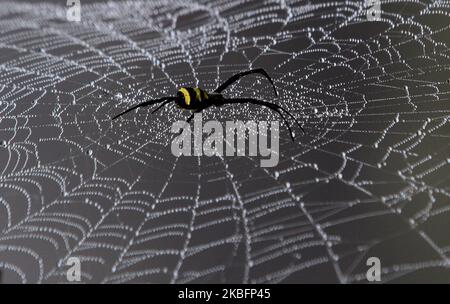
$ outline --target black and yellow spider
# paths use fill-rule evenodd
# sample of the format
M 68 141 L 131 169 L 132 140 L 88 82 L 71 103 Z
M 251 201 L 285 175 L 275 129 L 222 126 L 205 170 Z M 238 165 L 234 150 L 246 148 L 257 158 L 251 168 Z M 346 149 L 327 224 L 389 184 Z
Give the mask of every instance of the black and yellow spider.
M 263 75 L 271 82 L 276 96 L 278 95 L 273 81 L 264 69 L 259 68 L 239 73 L 231 77 L 211 93 L 207 93 L 206 91 L 199 88 L 182 87 L 177 91 L 177 96 L 165 97 L 153 100 L 149 100 L 132 107 L 129 109 L 113 117 L 113 120 L 137 108 L 160 103 L 163 103 L 151 112 L 154 113 L 167 104 L 174 101 L 176 105 L 182 109 L 190 110 L 192 113 L 186 121 L 188 123 L 191 121 L 195 113 L 198 113 L 214 105 L 215 106 L 220 107 L 226 104 L 242 104 L 247 103 L 264 106 L 278 113 L 281 117 L 289 130 L 292 141 L 294 141 L 293 133 L 289 124 L 281 112 L 282 110 L 289 115 L 296 123 L 303 132 L 305 131 L 292 114 L 282 107 L 278 105 L 264 101 L 259 100 L 252 98 L 225 98 L 221 93 L 229 86 L 244 76 L 255 73 Z

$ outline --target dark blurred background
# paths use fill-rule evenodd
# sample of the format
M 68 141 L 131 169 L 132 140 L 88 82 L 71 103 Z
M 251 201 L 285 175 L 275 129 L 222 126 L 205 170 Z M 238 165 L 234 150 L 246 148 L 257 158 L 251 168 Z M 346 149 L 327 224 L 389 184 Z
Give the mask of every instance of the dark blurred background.
M 67 258 L 80 258 L 83 283 L 366 283 L 367 258 L 379 257 L 382 268 L 381 282 L 392 283 L 450 282 L 449 118 L 449 3 L 433 1 L 380 2 L 380 19 L 368 20 L 365 2 L 289 1 L 81 1 L 81 22 L 67 21 L 65 1 L 1 1 L 0 18 L 0 267 L 4 283 L 66 283 Z M 152 116 L 150 108 L 140 109 L 112 123 L 111 117 L 138 102 L 174 94 L 179 86 L 200 86 L 210 91 L 236 72 L 262 66 L 272 77 L 281 95 L 276 100 L 266 80 L 250 75 L 225 92 L 229 96 L 255 97 L 283 105 L 302 122 L 306 135 L 297 129 L 295 142 L 291 142 L 285 126 L 281 126 L 279 166 L 261 169 L 258 157 L 173 157 L 170 148 L 172 123 L 189 116 L 170 105 Z M 250 106 L 229 106 L 205 112 L 202 120 L 279 120 L 277 115 L 263 108 Z

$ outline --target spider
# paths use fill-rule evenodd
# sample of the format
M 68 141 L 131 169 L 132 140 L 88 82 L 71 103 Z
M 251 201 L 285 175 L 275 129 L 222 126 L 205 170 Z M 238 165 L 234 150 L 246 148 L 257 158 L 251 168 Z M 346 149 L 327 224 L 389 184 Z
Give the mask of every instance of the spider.
M 275 96 L 278 96 L 276 88 L 272 80 L 265 70 L 260 68 L 238 73 L 231 77 L 215 89 L 213 93 L 208 93 L 204 90 L 199 88 L 181 87 L 178 91 L 176 96 L 163 97 L 158 99 L 150 100 L 140 103 L 113 117 L 113 120 L 137 108 L 161 103 L 152 113 L 156 112 L 170 102 L 174 102 L 179 108 L 192 111 L 192 113 L 186 121 L 187 124 L 191 121 L 195 114 L 200 112 L 212 106 L 220 107 L 227 104 L 244 104 L 246 103 L 258 105 L 266 107 L 276 112 L 281 116 L 289 131 L 292 141 L 294 141 L 294 135 L 288 122 L 281 112 L 281 110 L 294 120 L 301 130 L 305 133 L 304 129 L 292 114 L 282 107 L 276 104 L 252 98 L 226 98 L 221 94 L 226 88 L 248 74 L 261 74 L 269 80 L 274 90 Z

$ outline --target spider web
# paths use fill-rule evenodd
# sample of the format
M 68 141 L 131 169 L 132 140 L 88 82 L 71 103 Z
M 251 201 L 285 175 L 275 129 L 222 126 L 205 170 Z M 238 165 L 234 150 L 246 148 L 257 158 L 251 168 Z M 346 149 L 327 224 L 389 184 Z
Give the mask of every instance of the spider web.
M 82 282 L 260 283 L 341 282 L 366 282 L 367 258 L 380 257 L 383 282 L 450 282 L 449 113 L 449 1 L 382 1 L 381 20 L 368 22 L 364 2 L 222 0 L 218 1 L 131 1 L 82 4 L 81 22 L 67 22 L 64 3 L 1 2 L 0 21 L 0 265 L 3 281 L 31 283 L 66 282 L 66 262 L 71 256 L 81 259 Z M 281 96 L 275 100 L 269 84 L 258 76 L 248 76 L 226 91 L 227 96 L 248 96 L 282 104 L 302 122 L 306 135 L 298 131 L 294 144 L 283 127 L 280 137 L 280 162 L 275 168 L 261 168 L 256 157 L 174 157 L 170 151 L 170 125 L 188 115 L 169 105 L 153 116 L 150 108 L 142 108 L 113 122 L 110 117 L 145 99 L 173 95 L 178 86 L 200 86 L 211 91 L 234 73 L 256 67 L 264 67 L 274 80 Z M 278 119 L 270 110 L 253 106 L 229 106 L 204 112 L 203 120 Z

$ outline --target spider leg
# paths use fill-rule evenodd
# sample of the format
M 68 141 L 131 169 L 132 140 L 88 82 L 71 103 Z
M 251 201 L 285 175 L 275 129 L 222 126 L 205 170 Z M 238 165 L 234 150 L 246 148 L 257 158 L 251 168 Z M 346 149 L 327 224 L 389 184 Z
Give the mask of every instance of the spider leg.
M 293 133 L 291 128 L 288 122 L 284 116 L 282 114 L 280 110 L 284 111 L 285 112 L 293 119 L 303 132 L 305 131 L 303 129 L 294 116 L 281 106 L 271 103 L 251 98 L 233 98 L 231 99 L 226 99 L 224 100 L 224 104 L 242 103 L 249 103 L 257 105 L 261 105 L 266 107 L 276 112 L 280 115 L 287 127 L 289 131 L 292 141 L 294 141 Z
M 201 112 L 204 108 L 197 110 L 193 112 L 192 113 L 185 122 L 187 123 L 185 124 L 189 124 L 192 119 L 194 118 L 195 114 Z M 177 135 L 178 136 L 182 133 L 183 129 L 181 129 Z
M 193 119 L 196 113 L 199 113 L 206 109 L 207 109 L 213 105 L 211 104 L 205 104 L 200 108 L 199 108 L 192 113 L 186 121 L 188 123 Z
M 165 97 L 157 99 L 153 100 L 149 100 L 136 105 L 117 115 L 112 118 L 112 120 L 114 120 L 123 115 L 127 113 L 136 109 L 136 108 L 143 107 L 166 101 L 166 100 L 168 101 L 163 104 L 165 104 L 168 102 L 175 100 L 175 97 Z
M 231 77 L 219 86 L 214 92 L 219 94 L 229 86 L 243 77 L 250 74 L 260 74 L 264 76 L 269 80 L 273 87 L 275 94 L 275 96 L 278 96 L 278 94 L 275 86 L 272 80 L 265 70 L 261 68 L 257 68 L 259 69 L 255 69 L 243 72 L 238 73 Z
M 186 121 L 187 124 L 191 123 L 190 122 L 194 117 L 197 112 L 193 112 L 188 118 Z
M 276 107 L 280 109 L 285 112 L 288 116 L 292 118 L 300 129 L 301 129 L 304 134 L 306 134 L 306 133 L 303 128 L 301 124 L 298 121 L 292 114 L 282 107 L 278 105 L 273 105 Z
M 156 112 L 167 104 L 173 101 L 175 99 L 169 99 L 165 101 L 155 109 L 152 111 L 152 114 Z

